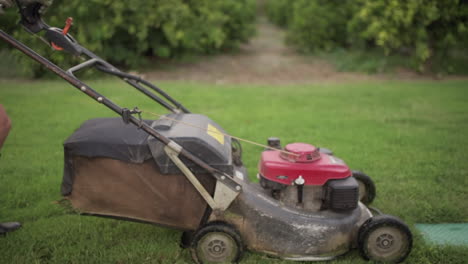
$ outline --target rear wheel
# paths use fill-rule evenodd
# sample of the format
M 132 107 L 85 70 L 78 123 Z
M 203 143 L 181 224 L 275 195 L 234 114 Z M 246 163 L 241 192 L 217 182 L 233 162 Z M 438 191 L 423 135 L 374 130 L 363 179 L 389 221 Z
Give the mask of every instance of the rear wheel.
M 400 220 L 398 218 L 386 215 L 379 215 L 369 219 L 360 227 L 358 237 L 358 246 L 361 255 L 364 259 L 392 263 L 398 263 L 403 261 L 409 254 L 412 248 L 412 235 L 410 230 L 407 225 Z
M 241 258 L 244 250 L 240 235 L 234 228 L 229 225 L 222 223 L 217 223 L 213 224 L 210 224 L 198 230 L 193 237 L 191 249 L 192 257 L 196 263 L 202 264 L 213 263 L 237 263 Z
M 181 237 L 180 244 L 179 244 L 181 248 L 186 249 L 190 247 L 191 246 L 191 242 L 193 238 L 194 232 L 192 231 L 186 231 L 184 232 L 183 232 Z
M 359 200 L 363 203 L 367 205 L 372 203 L 372 202 L 375 198 L 376 194 L 376 190 L 375 185 L 373 181 L 369 176 L 362 172 L 358 171 L 352 171 L 352 174 L 354 178 L 358 181 L 359 187 Z

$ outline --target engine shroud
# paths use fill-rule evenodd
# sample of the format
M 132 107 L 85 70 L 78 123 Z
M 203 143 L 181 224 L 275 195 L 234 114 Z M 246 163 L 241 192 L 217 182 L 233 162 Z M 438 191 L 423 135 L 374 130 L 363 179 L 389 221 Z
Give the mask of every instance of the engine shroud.
M 348 177 L 352 174 L 350 169 L 342 160 L 330 155 L 320 153 L 318 149 L 311 145 L 303 143 L 294 143 L 286 146 L 284 149 L 297 155 L 297 156 L 285 154 L 278 150 L 267 150 L 262 153 L 259 168 L 260 175 L 266 179 L 271 181 L 286 185 L 292 185 L 296 179 L 301 176 L 304 180 L 304 185 L 316 185 L 323 186 L 328 180 L 337 179 L 343 179 Z M 312 157 L 309 159 L 306 157 Z

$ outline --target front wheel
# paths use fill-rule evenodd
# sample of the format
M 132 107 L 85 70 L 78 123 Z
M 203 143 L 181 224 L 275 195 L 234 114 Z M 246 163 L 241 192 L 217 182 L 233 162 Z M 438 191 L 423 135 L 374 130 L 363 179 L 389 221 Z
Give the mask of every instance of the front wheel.
M 191 247 L 192 257 L 196 263 L 202 264 L 213 263 L 236 263 L 240 261 L 244 250 L 241 238 L 238 232 L 232 226 L 222 223 L 213 223 L 201 228 L 194 234 Z
M 364 259 L 390 263 L 399 263 L 406 259 L 412 248 L 412 234 L 408 226 L 399 219 L 395 217 L 386 215 L 379 215 L 369 219 L 360 227 L 358 237 L 358 247 L 361 255 Z

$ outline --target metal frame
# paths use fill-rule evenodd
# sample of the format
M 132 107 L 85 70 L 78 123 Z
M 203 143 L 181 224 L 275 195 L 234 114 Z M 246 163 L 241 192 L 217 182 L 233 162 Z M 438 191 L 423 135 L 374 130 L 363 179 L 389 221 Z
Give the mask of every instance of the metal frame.
M 210 194 L 203 186 L 196 177 L 190 170 L 181 160 L 178 156 L 182 148 L 182 147 L 172 140 L 170 143 L 166 145 L 164 149 L 166 153 L 192 184 L 199 193 L 208 204 L 214 211 L 220 210 L 223 211 L 227 209 L 239 194 L 241 190 L 241 186 L 237 185 L 234 189 L 228 184 L 226 184 L 226 176 L 221 176 L 221 181 L 218 180 L 216 183 L 214 199 Z

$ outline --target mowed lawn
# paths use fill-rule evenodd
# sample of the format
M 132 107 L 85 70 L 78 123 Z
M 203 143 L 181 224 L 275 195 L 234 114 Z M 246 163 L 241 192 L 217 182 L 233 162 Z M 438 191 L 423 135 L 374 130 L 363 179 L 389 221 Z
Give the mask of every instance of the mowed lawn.
M 372 176 L 377 186 L 377 197 L 373 205 L 386 213 L 398 216 L 410 224 L 415 235 L 414 247 L 407 263 L 467 263 L 468 247 L 443 247 L 427 244 L 414 228 L 413 223 L 468 222 L 468 81 L 425 81 L 411 82 L 383 81 L 379 82 L 276 86 L 264 85 L 214 85 L 164 82 L 160 85 L 182 102 L 193 112 L 207 114 L 233 135 L 263 143 L 270 136 L 281 137 L 282 143 L 305 142 L 331 149 L 352 168 L 362 170 Z M 4 104 L 13 121 L 13 128 L 0 157 L 0 222 L 16 220 L 23 222 L 23 228 L 0 239 L 0 263 L 191 263 L 189 250 L 180 249 L 178 245 L 181 232 L 150 225 L 79 215 L 59 205 L 63 165 L 63 141 L 85 120 L 98 117 L 111 117 L 116 115 L 62 81 L 22 82 L 0 81 L 0 103 Z M 163 109 L 125 84 L 112 79 L 90 82 L 94 87 L 122 106 L 139 108 L 159 113 L 166 113 Z M 261 148 L 244 144 L 244 160 L 251 178 L 255 180 L 256 166 Z M 249 252 L 244 256 L 243 263 L 292 263 Z M 330 263 L 365 263 L 354 250 Z

